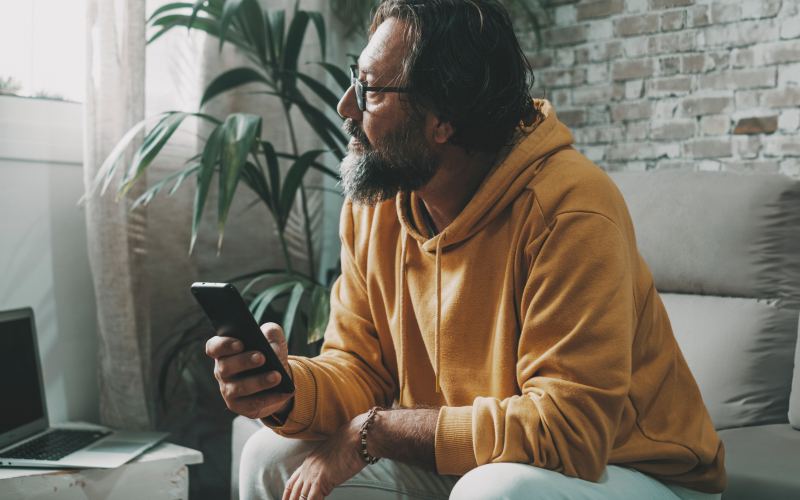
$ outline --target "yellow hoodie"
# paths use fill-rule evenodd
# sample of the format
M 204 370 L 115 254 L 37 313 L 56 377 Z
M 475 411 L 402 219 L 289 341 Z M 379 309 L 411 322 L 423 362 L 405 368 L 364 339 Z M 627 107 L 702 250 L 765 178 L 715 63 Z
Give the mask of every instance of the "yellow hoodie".
M 607 463 L 626 466 L 697 491 L 713 493 L 725 490 L 724 447 L 713 426 L 697 386 L 677 344 L 648 267 L 637 250 L 632 223 L 623 198 L 605 173 L 571 147 L 574 138 L 547 101 L 542 102 L 545 118 L 538 126 L 521 129 L 514 146 L 503 152 L 467 207 L 444 232 L 431 238 L 416 194 L 400 194 L 395 201 L 368 207 L 346 202 L 341 215 L 342 275 L 332 289 L 330 320 L 321 356 L 312 359 L 292 357 L 290 362 L 298 390 L 293 409 L 284 425 L 264 422 L 286 437 L 321 440 L 370 407 L 390 404 L 442 406 L 434 439 L 438 472 L 462 475 L 477 466 L 495 462 L 525 463 L 589 480 L 598 480 Z

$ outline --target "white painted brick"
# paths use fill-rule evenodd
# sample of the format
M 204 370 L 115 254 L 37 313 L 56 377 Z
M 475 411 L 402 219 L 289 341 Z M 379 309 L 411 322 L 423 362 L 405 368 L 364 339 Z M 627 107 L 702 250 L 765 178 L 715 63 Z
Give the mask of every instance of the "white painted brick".
M 751 0 L 742 2 L 742 19 L 759 19 L 776 16 L 781 8 L 781 0 L 762 0 L 754 1 Z
M 657 121 L 651 122 L 649 135 L 652 140 L 675 140 L 688 139 L 694 136 L 697 131 L 697 121 L 692 119 L 683 119 L 679 120 Z
M 611 119 L 609 111 L 609 106 L 604 104 L 605 105 L 598 105 L 589 107 L 587 115 L 588 115 L 587 122 L 589 124 L 597 124 L 610 123 Z
M 792 17 L 800 13 L 800 1 L 796 0 L 785 0 L 783 4 L 780 14 L 782 18 Z
M 596 163 L 601 161 L 605 159 L 606 153 L 606 146 L 582 146 L 578 148 L 581 153 L 585 156 L 591 161 Z
M 719 138 L 708 138 L 698 139 L 683 144 L 684 156 L 686 157 L 702 159 L 732 157 L 732 145 L 729 137 L 721 137 Z
M 686 52 L 694 50 L 697 46 L 695 32 L 694 30 L 650 36 L 648 40 L 648 53 L 653 55 L 658 54 L 681 52 Z
M 574 129 L 572 132 L 575 139 L 576 143 L 591 144 L 604 144 L 620 142 L 624 139 L 624 127 L 618 126 L 588 126 Z
M 704 160 L 697 163 L 697 171 L 721 171 L 721 163 L 717 161 L 709 160 Z
M 628 162 L 624 164 L 622 170 L 628 172 L 643 172 L 647 170 L 647 162 L 635 161 L 637 162 Z
M 576 60 L 579 64 L 583 64 L 591 62 L 599 62 L 617 58 L 623 56 L 622 45 L 620 40 L 616 40 L 604 43 L 592 43 L 576 50 Z
M 587 82 L 592 84 L 601 83 L 609 81 L 609 67 L 608 63 L 601 63 L 599 64 L 589 65 L 586 67 L 587 73 Z
M 800 61 L 800 40 L 791 40 L 768 43 L 762 45 L 758 45 L 753 48 L 755 60 L 764 65 L 768 65 L 792 62 Z
M 800 177 L 800 158 L 789 158 L 780 162 L 779 172 L 785 175 L 796 177 Z
M 764 150 L 766 156 L 775 157 L 796 156 L 800 156 L 800 142 L 795 135 L 781 135 L 774 134 L 764 138 Z
M 800 16 L 796 16 L 788 18 L 781 20 L 781 26 L 780 35 L 782 39 L 792 39 L 800 37 Z
M 800 63 L 782 65 L 779 70 L 778 85 L 779 87 L 800 86 Z
M 711 22 L 715 24 L 731 23 L 732 22 L 739 21 L 742 15 L 740 3 L 714 3 L 711 7 Z
M 638 122 L 629 122 L 625 124 L 625 137 L 627 141 L 644 141 L 647 137 L 647 127 Z
M 564 67 L 573 66 L 575 63 L 575 51 L 571 48 L 563 48 L 559 49 L 556 49 L 554 53 L 554 60 L 557 66 Z
M 760 65 L 761 61 L 757 65 L 755 59 L 755 54 L 753 49 L 748 48 L 746 49 L 734 49 L 732 53 L 733 62 L 733 66 L 737 68 L 746 68 Z
M 567 89 L 556 89 L 554 90 L 545 92 L 541 97 L 549 99 L 552 104 L 557 108 L 563 107 L 571 103 L 570 96 L 570 91 Z M 539 97 L 539 95 L 534 95 L 534 97 Z
M 585 80 L 585 73 L 583 69 L 568 69 L 566 70 L 547 71 L 540 73 L 539 78 L 540 84 L 546 88 L 573 86 L 583 83 Z
M 631 100 L 635 100 L 644 97 L 644 80 L 631 80 L 625 82 L 625 98 Z
M 742 119 L 750 118 L 755 117 L 759 117 L 776 116 L 776 113 L 774 109 L 765 108 L 761 107 L 752 107 L 748 109 L 737 110 L 731 114 L 731 121 L 736 123 Z
M 653 144 L 646 142 L 635 142 L 631 143 L 623 143 L 615 144 L 609 147 L 607 153 L 607 159 L 612 160 L 641 160 L 678 157 L 680 153 L 680 148 L 678 144 Z
M 750 135 L 746 136 L 733 136 L 736 151 L 739 157 L 749 159 L 757 158 L 762 148 L 762 143 L 760 137 L 757 135 Z
M 662 31 L 674 31 L 679 30 L 684 28 L 685 22 L 685 11 L 681 10 L 677 11 L 671 11 L 667 12 L 662 15 Z
M 692 96 L 683 99 L 680 107 L 683 116 L 695 116 L 713 114 L 722 114 L 733 110 L 733 100 L 732 96 L 708 96 L 696 97 Z
M 779 169 L 779 165 L 777 161 L 732 161 L 722 163 L 722 171 L 741 172 L 764 173 L 777 173 Z
M 623 87 L 619 84 L 606 85 L 584 86 L 572 89 L 572 100 L 573 104 L 579 105 L 599 103 L 605 103 L 614 100 L 618 100 L 622 98 Z
M 742 109 L 752 108 L 760 106 L 761 100 L 763 93 L 762 91 L 752 91 L 747 90 L 743 91 L 737 91 L 735 94 L 735 106 L 737 110 Z
M 693 7 L 687 10 L 687 27 L 694 28 L 708 25 L 710 22 L 708 5 L 702 5 L 700 6 Z
M 577 22 L 577 11 L 574 5 L 565 5 L 554 8 L 554 16 L 553 16 L 556 26 L 563 26 L 572 25 Z
M 601 21 L 592 21 L 589 25 L 587 32 L 587 40 L 591 41 L 608 40 L 614 37 L 613 32 L 613 24 L 611 20 L 603 20 Z
M 722 25 L 713 25 L 698 30 L 697 45 L 700 49 L 717 48 L 727 48 L 747 46 L 757 43 L 777 40 L 779 33 L 779 27 L 777 22 L 774 18 L 765 20 L 747 21 Z
M 728 134 L 730 131 L 731 118 L 727 115 L 708 115 L 702 117 L 700 121 L 700 128 L 703 135 L 710 136 Z
M 648 4 L 648 0 L 626 0 L 626 8 L 627 12 L 633 13 L 637 13 L 646 12 L 649 8 Z
M 676 76 L 678 77 L 662 78 L 647 81 L 647 94 L 649 98 L 658 97 L 683 96 L 689 94 L 692 89 L 692 77 L 688 76 Z
M 778 126 L 779 130 L 786 132 L 794 132 L 800 129 L 800 109 L 794 108 L 785 110 L 779 115 Z
M 653 111 L 653 120 L 669 120 L 675 117 L 678 106 L 681 101 L 678 99 L 661 99 L 657 101 L 656 100 Z
M 633 37 L 631 38 L 627 38 L 622 41 L 623 52 L 626 58 L 632 59 L 648 55 L 648 45 L 645 37 Z
M 777 70 L 774 66 L 769 68 L 743 69 L 721 72 L 717 72 L 699 75 L 698 80 L 698 89 L 719 90 L 729 90 L 759 88 L 769 88 L 775 86 Z
M 694 170 L 696 166 L 696 162 L 689 160 L 661 160 L 655 165 L 655 170 L 681 170 L 690 171 Z
M 652 114 L 652 102 L 646 101 L 613 103 L 610 105 L 611 117 L 615 122 L 640 120 L 650 118 Z

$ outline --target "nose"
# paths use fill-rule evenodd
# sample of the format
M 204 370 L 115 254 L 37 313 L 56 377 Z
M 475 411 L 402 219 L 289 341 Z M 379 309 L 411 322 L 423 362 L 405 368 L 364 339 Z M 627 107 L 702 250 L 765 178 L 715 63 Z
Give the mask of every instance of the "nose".
M 337 111 L 340 116 L 344 118 L 351 118 L 357 121 L 361 121 L 363 114 L 361 110 L 359 109 L 356 98 L 354 85 L 351 85 L 345 92 L 338 104 Z

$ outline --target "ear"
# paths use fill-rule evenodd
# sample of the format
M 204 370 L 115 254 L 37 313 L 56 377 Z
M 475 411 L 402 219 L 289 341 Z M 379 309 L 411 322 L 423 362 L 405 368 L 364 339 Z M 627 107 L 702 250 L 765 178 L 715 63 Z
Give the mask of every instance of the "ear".
M 440 144 L 446 143 L 455 131 L 449 122 L 437 121 L 434 126 L 433 133 L 433 137 L 436 142 Z

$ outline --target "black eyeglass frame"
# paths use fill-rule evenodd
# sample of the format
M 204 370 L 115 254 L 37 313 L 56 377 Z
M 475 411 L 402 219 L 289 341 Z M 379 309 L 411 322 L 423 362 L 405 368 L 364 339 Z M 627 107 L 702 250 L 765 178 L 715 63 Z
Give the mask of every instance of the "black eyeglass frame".
M 374 87 L 366 86 L 358 79 L 359 73 L 358 65 L 350 65 L 351 85 L 354 86 L 355 93 L 358 106 L 361 111 L 366 111 L 366 92 L 383 92 L 406 93 L 412 92 L 411 89 L 404 87 Z

